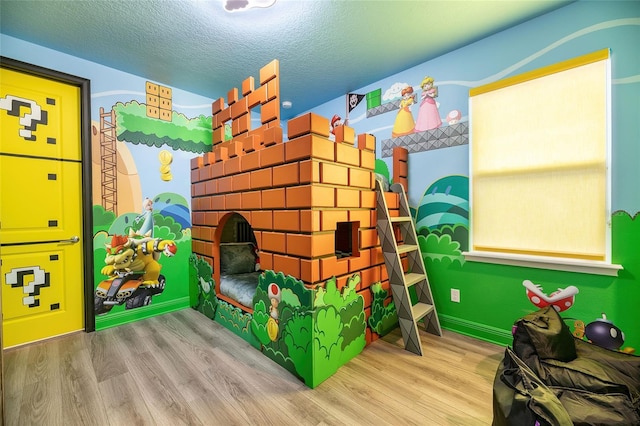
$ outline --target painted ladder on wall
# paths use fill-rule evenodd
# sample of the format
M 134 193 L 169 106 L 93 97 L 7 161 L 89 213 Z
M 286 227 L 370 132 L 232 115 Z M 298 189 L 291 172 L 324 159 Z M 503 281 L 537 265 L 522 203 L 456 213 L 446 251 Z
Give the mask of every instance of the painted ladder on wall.
M 385 196 L 379 182 L 376 181 L 377 209 L 377 229 L 388 273 L 390 285 L 406 350 L 422 356 L 422 348 L 417 325 L 422 319 L 427 332 L 441 336 L 442 333 L 425 268 L 423 259 L 419 247 L 414 224 L 412 220 L 404 187 L 398 183 L 391 185 L 391 191 L 398 194 L 400 215 L 396 217 L 391 217 Z M 408 262 L 408 273 L 404 272 L 401 255 L 406 253 Z M 417 303 L 413 304 L 409 292 L 410 287 L 414 287 L 417 298 Z M 395 228 L 399 229 L 402 243 L 397 242 Z

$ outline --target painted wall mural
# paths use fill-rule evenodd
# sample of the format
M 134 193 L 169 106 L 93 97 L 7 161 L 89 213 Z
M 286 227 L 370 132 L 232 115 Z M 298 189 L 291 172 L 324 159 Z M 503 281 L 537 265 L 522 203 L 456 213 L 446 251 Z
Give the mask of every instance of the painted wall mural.
M 175 177 L 188 175 L 184 173 L 184 165 L 192 155 L 208 151 L 211 145 L 211 117 L 201 114 L 191 118 L 173 109 L 178 105 L 173 102 L 174 89 L 139 79 L 144 92 L 128 92 L 134 99 L 124 100 L 128 91 L 112 91 L 104 97 L 120 99 L 108 106 L 98 106 L 99 119 L 93 122 L 94 257 L 96 329 L 103 328 L 188 306 L 189 294 L 186 265 L 191 253 L 191 227 L 190 190 L 187 179 Z
M 639 105 L 635 100 L 640 96 L 640 65 L 637 60 L 637 50 L 629 40 L 640 38 L 640 7 L 619 1 L 606 7 L 602 4 L 579 2 L 353 91 L 364 95 L 367 101 L 346 112 L 350 115 L 348 122 L 357 133 L 366 132 L 376 136 L 376 172 L 387 177 L 393 176 L 390 156 L 394 146 L 405 146 L 409 151 L 408 195 L 441 322 L 445 328 L 502 344 L 511 343 L 511 326 L 516 319 L 537 308 L 524 291 L 532 291 L 531 297 L 552 303 L 559 298 L 565 303 L 572 302 L 562 314 L 575 330 L 573 322 L 602 325 L 603 315 L 616 327 L 597 327 L 601 330 L 614 330 L 608 335 L 618 344 L 624 330 L 624 343 L 616 348 L 629 351 L 640 346 L 640 317 L 635 307 L 640 299 L 640 220 L 637 215 L 640 210 L 640 172 L 637 166 L 640 150 L 637 144 Z M 613 117 L 611 247 L 613 263 L 621 264 L 624 269 L 615 277 L 609 277 L 466 261 L 463 252 L 469 248 L 469 177 L 468 118 L 469 89 L 604 48 L 609 47 L 612 53 L 612 99 Z M 436 108 L 441 125 L 421 132 L 418 94 Z M 344 97 L 316 107 L 311 111 L 321 114 L 344 114 Z M 401 104 L 416 123 L 413 133 L 398 132 Z M 451 289 L 460 290 L 460 303 L 451 301 Z M 523 280 L 532 283 L 529 290 L 523 287 Z M 576 335 L 580 335 L 581 327 L 578 323 Z

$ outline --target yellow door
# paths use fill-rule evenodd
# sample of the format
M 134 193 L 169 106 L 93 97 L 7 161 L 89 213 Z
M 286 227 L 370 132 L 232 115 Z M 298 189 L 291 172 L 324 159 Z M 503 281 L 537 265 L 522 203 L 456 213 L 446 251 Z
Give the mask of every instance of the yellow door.
M 80 87 L 7 69 L 0 69 L 0 269 L 2 293 L 3 344 L 6 348 L 84 329 L 84 289 L 82 217 L 82 154 L 80 133 Z

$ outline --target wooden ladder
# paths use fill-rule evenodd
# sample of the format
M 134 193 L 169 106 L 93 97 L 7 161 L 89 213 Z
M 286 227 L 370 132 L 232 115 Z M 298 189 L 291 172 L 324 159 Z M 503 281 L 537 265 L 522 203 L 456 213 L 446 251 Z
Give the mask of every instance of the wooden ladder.
M 406 350 L 422 356 L 422 348 L 417 325 L 419 321 L 423 320 L 427 332 L 440 336 L 442 332 L 434 303 L 421 252 L 418 244 L 416 231 L 410 212 L 406 195 L 403 186 L 397 183 L 390 186 L 390 190 L 399 195 L 399 206 L 400 216 L 391 218 L 384 193 L 379 182 L 376 181 L 377 205 L 377 230 L 381 245 L 389 278 L 390 285 Z M 406 254 L 408 262 L 408 273 L 404 272 L 401 258 L 401 254 Z M 417 303 L 413 304 L 408 289 L 413 286 L 417 297 Z M 398 244 L 395 229 L 399 229 L 403 244 Z

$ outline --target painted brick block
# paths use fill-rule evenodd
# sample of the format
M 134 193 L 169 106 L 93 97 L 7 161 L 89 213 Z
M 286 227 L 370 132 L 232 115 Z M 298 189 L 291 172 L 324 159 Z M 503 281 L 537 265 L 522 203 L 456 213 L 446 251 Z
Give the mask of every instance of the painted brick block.
M 251 177 L 250 173 L 246 172 L 231 176 L 230 177 L 232 180 L 232 189 L 234 192 L 243 191 L 247 190 L 251 188 Z
M 192 172 L 198 171 L 199 173 L 199 177 L 198 181 L 202 181 L 207 180 L 212 178 L 211 173 L 213 166 L 214 165 L 205 165 L 205 166 L 199 169 L 193 170 Z
M 260 145 L 256 150 L 261 148 L 264 144 L 264 134 L 265 130 L 267 130 L 264 126 L 260 126 L 260 127 L 255 128 L 247 132 L 247 136 L 252 136 L 257 140 L 259 145 Z
M 203 158 L 200 156 L 199 156 L 191 159 L 190 162 L 191 170 L 199 168 L 204 166 L 203 162 Z
M 398 161 L 393 164 L 394 169 L 393 171 L 395 176 L 406 178 L 408 177 L 408 163 L 404 161 Z
M 264 130 L 264 146 L 267 147 L 272 145 L 279 144 L 283 142 L 283 132 L 282 128 L 278 126 L 273 126 L 275 127 L 270 127 Z
M 358 169 L 354 168 L 349 168 L 349 181 L 348 185 L 352 187 L 358 187 L 363 188 L 372 189 L 371 182 L 372 184 L 372 177 L 373 173 L 367 170 Z
M 213 242 L 214 242 L 215 227 L 211 227 L 205 226 L 206 227 L 201 227 L 201 231 L 200 233 L 201 239 L 206 241 Z
M 357 142 L 358 148 L 362 150 L 375 151 L 375 146 L 376 140 L 375 136 L 374 136 L 370 134 L 359 134 L 357 138 Z
M 335 206 L 339 208 L 358 208 L 360 203 L 360 191 L 356 189 L 336 188 L 335 191 Z
M 206 195 L 206 183 L 204 182 L 199 182 L 192 185 L 192 196 L 200 197 L 201 196 Z
M 225 193 L 232 192 L 233 190 L 233 180 L 231 176 L 226 176 L 228 177 L 223 177 L 216 180 L 217 182 L 217 192 L 220 193 Z
M 361 291 L 357 292 L 357 294 L 363 297 L 364 303 L 364 307 L 370 307 L 372 302 L 372 294 L 370 290 L 366 289 Z
M 334 188 L 328 187 L 323 187 L 312 185 L 302 185 L 304 186 L 292 187 L 286 187 L 286 207 L 290 208 L 333 207 L 334 205 Z
M 281 271 L 285 275 L 290 275 L 296 278 L 300 278 L 300 259 L 298 258 L 277 254 L 273 254 L 273 269 L 277 272 Z
M 266 128 L 271 128 L 282 127 L 281 124 L 281 120 L 279 119 L 271 121 L 270 122 L 263 125 L 263 127 L 266 126 Z
M 203 162 L 205 166 L 215 163 L 215 155 L 212 153 L 214 152 L 207 152 L 203 154 Z
M 301 210 L 300 213 L 300 232 L 317 232 L 321 230 L 320 220 L 321 212 L 317 210 Z
M 376 193 L 373 191 L 361 191 L 360 194 L 360 207 L 365 208 L 376 208 Z
M 300 259 L 300 279 L 307 283 L 315 283 L 320 281 L 320 259 Z
M 227 146 L 223 143 L 224 144 L 220 144 L 214 148 L 215 163 L 216 162 L 220 162 L 228 159 L 228 146 Z
M 335 143 L 327 139 L 314 135 L 304 135 L 288 141 L 285 145 L 285 158 L 287 162 L 298 160 L 303 160 L 312 158 L 325 160 L 333 162 L 335 157 L 334 150 Z
M 349 169 L 346 167 L 338 165 L 334 163 L 326 163 L 322 162 L 324 163 L 320 163 L 320 182 L 325 184 L 329 184 L 347 186 L 349 185 Z
M 287 124 L 287 133 L 290 140 L 299 136 L 305 135 L 312 133 L 323 136 L 328 137 L 330 133 L 330 124 L 328 118 L 312 113 L 308 113 L 289 120 Z
M 265 252 L 261 250 L 259 253 L 260 255 L 260 259 L 261 269 L 264 270 L 273 270 L 273 254 L 271 253 Z
M 360 166 L 360 159 L 361 151 L 352 146 L 344 144 L 338 144 L 334 144 L 335 150 L 335 162 L 340 163 L 346 164 L 357 167 Z
M 363 249 L 373 247 L 379 245 L 378 236 L 376 230 L 372 228 L 373 229 L 362 229 L 359 231 L 360 237 L 360 248 Z
M 337 143 L 344 143 L 349 145 L 353 145 L 355 141 L 355 131 L 352 127 L 346 126 L 338 126 L 334 129 L 335 141 Z
M 360 167 L 365 168 L 371 170 L 375 170 L 375 152 L 360 150 Z
M 260 84 L 263 85 L 272 79 L 279 75 L 279 60 L 274 60 L 262 67 L 259 72 Z
M 244 210 L 253 210 L 262 208 L 262 195 L 261 191 L 246 191 L 240 193 L 241 197 L 241 208 Z
M 300 232 L 300 210 L 283 210 L 281 211 L 275 211 L 273 214 L 273 230 L 287 231 Z
M 241 163 L 241 171 L 245 172 L 254 170 L 260 168 L 260 159 L 261 151 L 250 152 L 245 154 L 242 158 Z
M 272 183 L 274 187 L 283 186 L 290 186 L 299 184 L 299 164 L 296 162 L 273 167 L 272 172 Z
M 300 184 L 311 183 L 320 183 L 320 163 L 316 161 L 308 160 L 299 162 L 299 178 Z
M 374 265 L 382 265 L 384 264 L 384 258 L 383 253 L 381 247 L 373 247 L 371 251 L 371 264 Z M 380 270 L 386 269 L 383 265 Z
M 348 258 L 349 264 L 349 272 L 352 273 L 356 271 L 363 270 L 371 265 L 370 260 L 371 256 L 370 253 L 370 249 L 368 249 L 359 251 L 359 256 L 353 256 Z
M 253 232 L 254 236 L 256 240 L 257 246 L 260 247 L 262 246 L 262 231 L 258 231 L 254 229 Z M 264 269 L 266 268 L 261 268 Z
M 322 210 L 321 213 L 321 231 L 335 231 L 337 228 L 337 222 L 344 222 L 348 221 L 348 212 L 345 210 Z
M 408 151 L 405 147 L 395 146 L 392 151 L 392 155 L 394 162 L 397 161 L 402 161 L 407 162 L 408 160 Z
M 286 200 L 286 193 L 285 188 L 273 188 L 275 189 L 262 190 L 262 209 L 283 209 L 287 207 Z
M 271 101 L 274 100 L 279 103 L 278 98 L 279 100 L 279 87 L 280 89 L 279 82 L 279 78 L 274 78 L 267 83 L 267 101 Z
M 239 156 L 244 154 L 243 146 L 244 147 L 243 143 L 238 140 L 233 140 L 228 143 L 228 153 L 230 158 L 233 157 Z
M 225 130 L 224 125 L 213 130 L 212 137 L 212 143 L 214 146 L 224 142 L 225 138 Z
M 261 114 L 261 121 L 263 124 L 280 118 L 280 107 L 278 99 L 274 99 L 262 105 L 260 112 Z
M 244 154 L 259 150 L 261 148 L 261 144 L 259 139 L 256 135 L 252 134 L 247 134 L 247 136 L 241 140 L 242 143 Z
M 237 210 L 241 209 L 242 203 L 241 197 L 241 193 L 231 193 L 225 195 L 225 205 L 227 210 Z
M 219 98 L 212 102 L 211 103 L 211 114 L 215 115 L 216 114 L 220 112 L 224 106 L 224 100 L 223 98 Z
M 338 277 L 347 274 L 349 265 L 347 259 L 339 259 L 335 256 L 328 256 L 330 257 L 320 258 L 320 266 L 321 280 L 326 280 L 334 276 Z
M 258 105 L 266 102 L 266 86 L 262 86 L 256 89 L 251 93 L 247 96 L 247 105 L 249 109 L 253 108 Z
M 255 86 L 255 81 L 254 77 L 250 76 L 243 81 L 241 86 L 242 96 L 246 96 L 254 90 Z
M 361 276 L 361 284 L 363 288 L 367 288 L 371 286 L 371 285 L 380 281 L 380 265 L 375 265 L 377 266 L 372 266 L 364 269 L 360 272 Z
M 252 212 L 252 220 L 251 225 L 254 229 L 267 230 L 273 230 L 273 212 L 269 210 L 257 210 Z
M 224 175 L 224 163 L 219 162 L 206 167 L 209 171 L 208 175 L 208 179 L 212 178 L 216 178 L 220 177 Z
M 231 111 L 230 107 L 228 107 L 221 110 L 215 117 L 216 122 L 213 128 L 217 128 L 223 126 L 227 121 L 231 120 Z
M 249 111 L 247 105 L 247 99 L 245 98 L 241 98 L 231 105 L 231 118 L 234 120 L 243 115 L 248 114 Z
M 291 255 L 295 255 L 303 257 L 316 257 L 330 255 L 335 253 L 335 238 L 333 233 L 305 234 L 297 234 L 289 233 L 286 234 L 287 246 L 287 253 Z
M 375 227 L 376 223 L 371 222 L 371 210 L 360 210 L 350 209 L 348 215 L 348 221 L 356 223 L 358 228 L 368 228 Z
M 226 210 L 225 199 L 224 195 L 212 195 L 214 196 L 207 197 L 210 201 L 210 202 L 209 208 L 204 210 L 215 210 L 219 211 L 222 210 Z
M 266 147 L 261 150 L 261 154 L 260 161 L 261 167 L 267 167 L 284 163 L 285 153 L 284 147 L 288 144 L 279 144 Z
M 192 211 L 191 217 L 192 219 L 192 225 L 204 225 L 204 221 L 205 213 L 203 212 L 196 211 Z
M 191 183 L 195 183 L 200 181 L 201 180 L 200 175 L 200 170 L 203 170 L 201 169 L 195 169 L 191 170 Z
M 219 223 L 219 216 L 218 212 L 214 212 L 206 211 L 208 212 L 204 212 L 205 217 L 204 220 L 204 224 L 208 226 L 215 227 L 217 227 Z
M 267 188 L 272 186 L 272 168 L 265 168 L 250 172 L 251 178 L 251 189 Z
M 235 137 L 249 131 L 251 127 L 250 126 L 250 114 L 245 114 L 233 120 L 231 130 L 232 128 L 232 135 Z
M 239 173 L 241 170 L 241 163 L 243 156 L 238 156 L 231 158 L 224 162 L 224 175 L 228 175 L 227 176 Z
M 239 99 L 239 93 L 237 88 L 233 88 L 228 92 L 227 99 L 227 104 L 231 106 L 233 104 Z
M 279 232 L 274 232 L 262 231 L 262 242 L 261 249 L 266 250 L 272 252 L 283 253 L 287 253 L 286 238 L 286 234 Z

